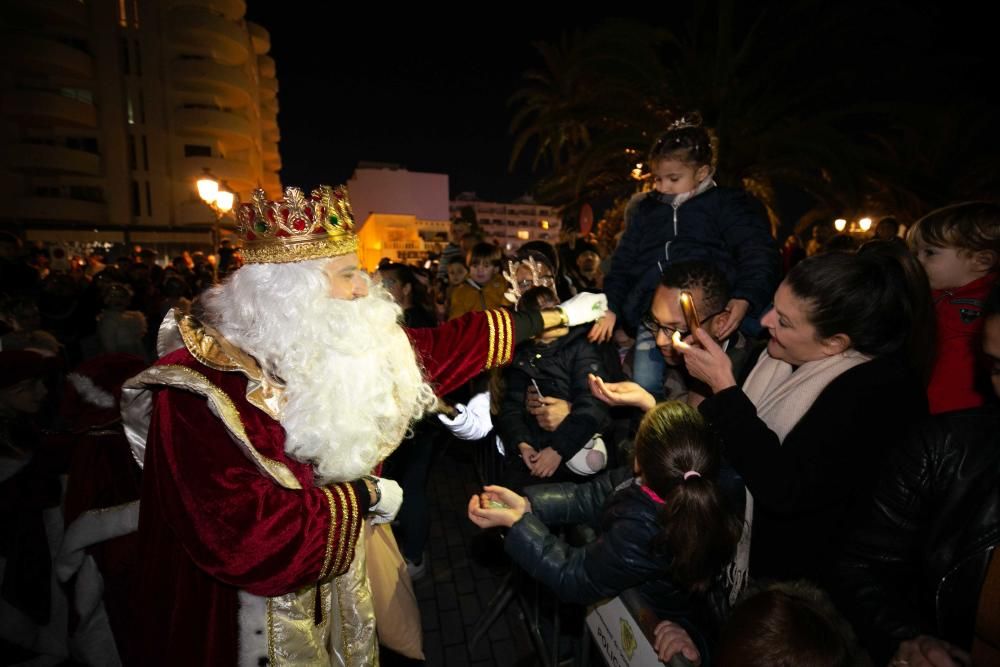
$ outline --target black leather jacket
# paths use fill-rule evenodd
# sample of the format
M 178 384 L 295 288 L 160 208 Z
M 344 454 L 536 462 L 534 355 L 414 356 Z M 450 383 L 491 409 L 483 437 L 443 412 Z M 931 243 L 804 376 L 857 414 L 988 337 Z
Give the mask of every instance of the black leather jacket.
M 583 484 L 570 483 L 538 485 L 524 489 L 533 509 L 514 525 L 506 536 L 505 549 L 512 559 L 533 577 L 552 589 L 562 601 L 585 605 L 616 596 L 627 590 L 636 592 L 644 605 L 660 619 L 670 619 L 686 628 L 705 657 L 708 643 L 715 630 L 715 621 L 703 596 L 695 597 L 674 583 L 670 576 L 671 556 L 651 544 L 660 529 L 657 519 L 658 505 L 643 492 L 627 468 L 619 468 Z M 547 525 L 565 525 L 586 523 L 596 530 L 599 539 L 583 547 L 572 547 L 550 533 Z
M 916 428 L 905 445 L 891 457 L 876 494 L 870 516 L 850 540 L 838 569 L 843 588 L 840 592 L 843 605 L 877 664 L 888 659 L 901 641 L 923 633 L 939 637 L 968 650 L 971 643 L 979 594 L 993 548 L 1000 543 L 1000 409 L 995 405 L 938 416 Z

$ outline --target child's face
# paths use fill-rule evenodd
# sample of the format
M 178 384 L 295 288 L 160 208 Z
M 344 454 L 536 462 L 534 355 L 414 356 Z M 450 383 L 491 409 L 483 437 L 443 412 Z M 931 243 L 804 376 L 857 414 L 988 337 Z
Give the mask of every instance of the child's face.
M 696 165 L 676 159 L 664 158 L 653 163 L 651 170 L 654 190 L 662 194 L 673 195 L 683 194 L 693 190 L 708 177 L 710 169 L 707 165 Z
M 473 281 L 482 286 L 491 281 L 497 272 L 497 268 L 489 259 L 474 259 L 471 264 L 470 269 L 470 275 Z
M 932 246 L 918 243 L 916 249 L 917 259 L 923 266 L 928 276 L 931 288 L 938 290 L 954 289 L 965 285 L 984 275 L 982 270 L 977 270 L 978 265 L 972 252 L 952 247 Z
M 450 286 L 456 286 L 462 284 L 468 275 L 468 271 L 464 265 L 457 263 L 447 265 L 447 272 L 448 278 Z

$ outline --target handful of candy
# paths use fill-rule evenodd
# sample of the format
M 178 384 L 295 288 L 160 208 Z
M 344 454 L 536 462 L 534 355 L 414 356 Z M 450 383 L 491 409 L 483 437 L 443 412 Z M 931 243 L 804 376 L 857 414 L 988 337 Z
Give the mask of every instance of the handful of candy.
M 483 509 L 509 509 L 510 506 L 502 502 L 488 493 L 482 493 L 480 496 L 480 507 Z

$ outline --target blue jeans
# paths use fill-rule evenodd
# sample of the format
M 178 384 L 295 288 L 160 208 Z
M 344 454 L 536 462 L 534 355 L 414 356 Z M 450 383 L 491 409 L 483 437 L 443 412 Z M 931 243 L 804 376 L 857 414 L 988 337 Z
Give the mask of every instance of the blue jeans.
M 633 368 L 633 380 L 660 401 L 664 397 L 663 385 L 666 365 L 661 352 L 656 344 L 654 334 L 644 327 L 640 326 L 637 334 L 634 351 Z

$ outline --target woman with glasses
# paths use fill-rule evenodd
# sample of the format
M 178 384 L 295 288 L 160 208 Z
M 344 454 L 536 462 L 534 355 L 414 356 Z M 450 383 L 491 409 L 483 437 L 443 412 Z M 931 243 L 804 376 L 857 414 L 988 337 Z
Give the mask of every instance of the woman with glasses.
M 870 495 L 884 454 L 903 436 L 908 424 L 926 415 L 927 407 L 921 381 L 911 369 L 905 351 L 914 316 L 900 262 L 890 257 L 833 253 L 810 258 L 795 266 L 774 294 L 774 308 L 761 319 L 771 336 L 767 346 L 742 386 L 736 383 L 729 357 L 703 329 L 695 333 L 693 344 L 678 344 L 688 371 L 707 385 L 713 393 L 699 407 L 722 437 L 726 459 L 745 480 L 754 504 L 749 572 L 752 576 L 782 579 L 806 578 L 832 589 L 831 566 Z

